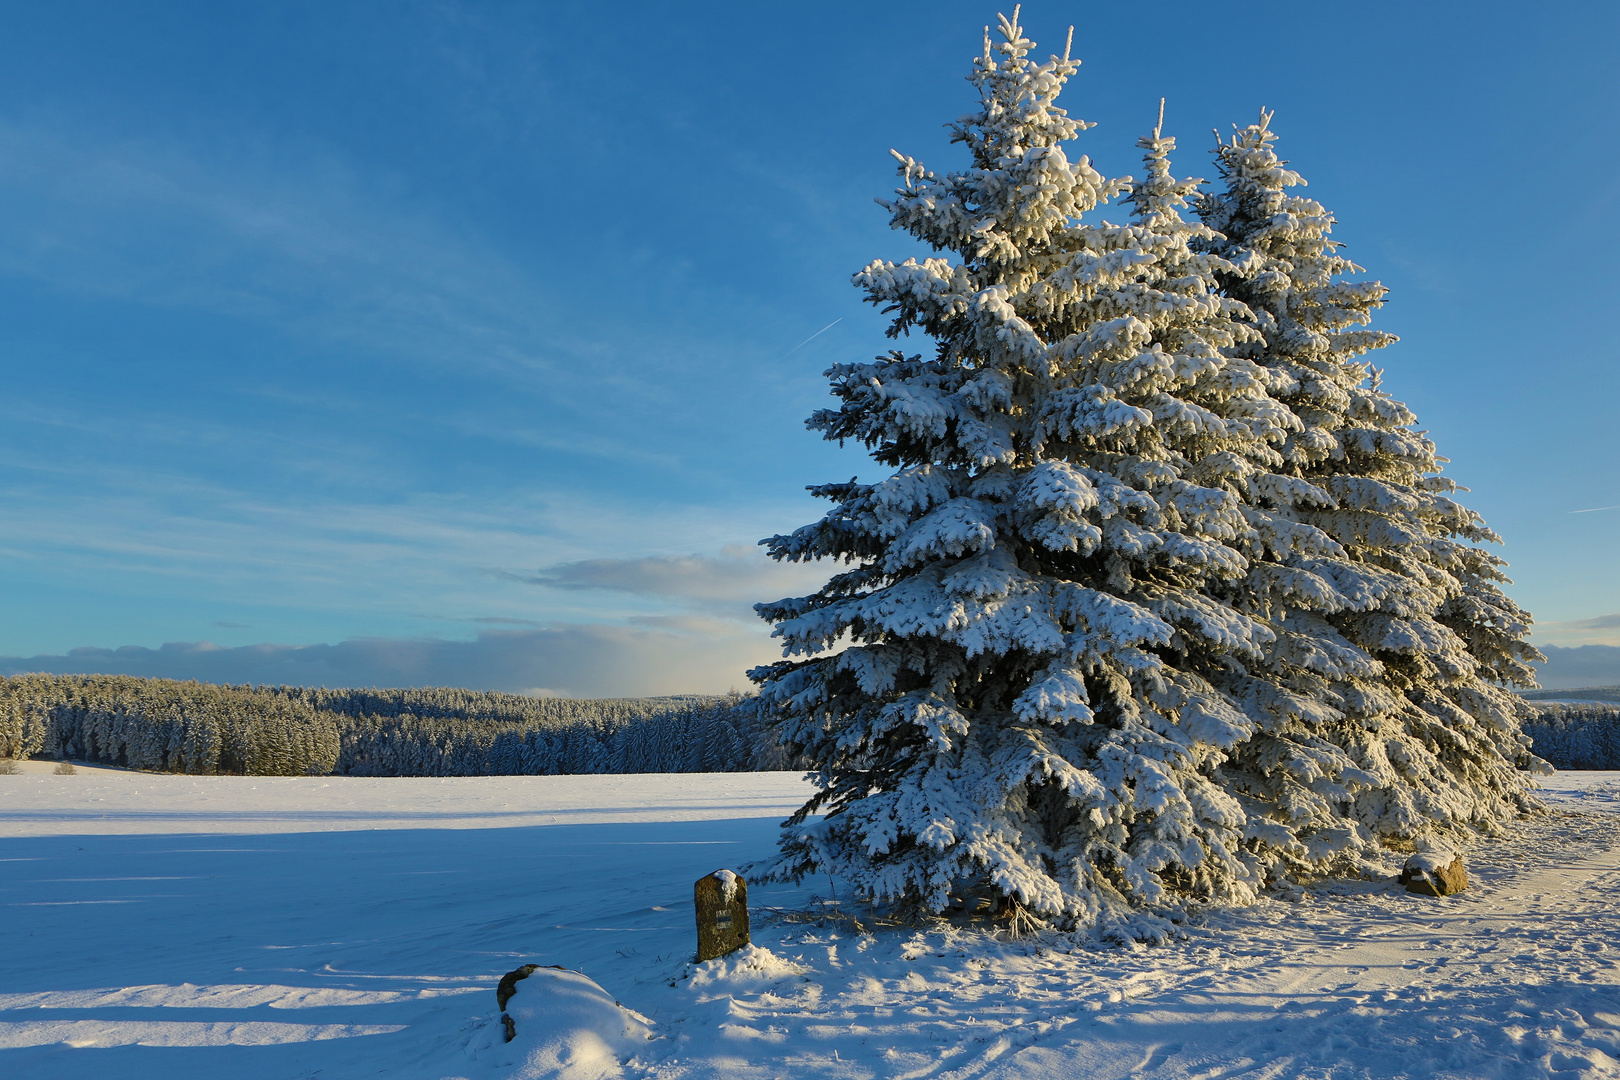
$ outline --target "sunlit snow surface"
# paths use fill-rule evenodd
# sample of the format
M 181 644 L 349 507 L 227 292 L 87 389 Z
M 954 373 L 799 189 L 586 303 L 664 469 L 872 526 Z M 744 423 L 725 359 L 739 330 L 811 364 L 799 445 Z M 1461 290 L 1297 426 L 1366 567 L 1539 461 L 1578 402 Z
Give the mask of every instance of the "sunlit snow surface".
M 1547 784 L 1552 814 L 1521 825 L 1515 838 L 1466 851 L 1473 887 L 1449 900 L 1410 897 L 1390 882 L 1343 885 L 1202 918 L 1180 942 L 1128 949 L 1045 940 L 997 941 L 959 930 L 857 932 L 849 923 L 773 919 L 767 908 L 805 909 L 830 886 L 749 886 L 757 951 L 693 969 L 692 881 L 769 854 L 776 823 L 805 797 L 804 782 L 790 774 L 408 779 L 163 777 L 81 769 L 77 776 L 0 775 L 0 1076 L 11 1078 L 419 1078 L 504 1076 L 493 987 L 502 973 L 526 961 L 577 968 L 650 1023 L 657 1036 L 621 1067 L 624 1077 L 1179 1078 L 1620 1076 L 1620 773 L 1560 773 Z

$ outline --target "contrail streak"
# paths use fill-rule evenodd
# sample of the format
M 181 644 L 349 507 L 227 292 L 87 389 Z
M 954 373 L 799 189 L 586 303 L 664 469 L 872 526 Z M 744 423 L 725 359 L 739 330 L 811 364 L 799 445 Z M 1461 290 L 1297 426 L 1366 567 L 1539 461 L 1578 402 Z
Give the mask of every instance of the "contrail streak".
M 1572 511 L 1568 513 L 1575 514 L 1586 513 L 1610 510 L 1620 509 L 1620 505 L 1609 506 L 1594 508 Z
M 840 317 L 810 336 L 783 355 L 783 358 L 791 354 L 828 330 L 838 323 L 842 321 Z

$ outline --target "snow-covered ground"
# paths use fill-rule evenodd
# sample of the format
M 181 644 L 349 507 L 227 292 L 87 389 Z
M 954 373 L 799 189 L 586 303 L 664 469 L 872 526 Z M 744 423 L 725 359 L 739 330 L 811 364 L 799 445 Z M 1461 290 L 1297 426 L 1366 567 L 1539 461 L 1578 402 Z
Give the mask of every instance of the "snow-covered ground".
M 770 853 L 775 826 L 807 793 L 791 774 L 392 779 L 188 778 L 81 769 L 77 776 L 0 775 L 0 1078 L 417 1078 L 509 1076 L 523 1041 L 502 1042 L 493 989 L 500 975 L 524 962 L 578 968 L 619 1002 L 647 1019 L 655 1038 L 627 1043 L 625 1077 L 692 1078 L 852 1077 L 959 1078 L 1606 1077 L 1620 1074 L 1620 773 L 1560 773 L 1547 784 L 1552 813 L 1467 852 L 1471 889 L 1447 900 L 1409 896 L 1389 881 L 1335 885 L 1239 911 L 1209 912 L 1168 945 L 1117 947 L 1047 938 L 997 941 L 969 927 L 860 930 L 848 920 L 795 917 L 834 891 L 828 882 L 750 887 L 757 951 L 694 968 L 691 882 L 717 867 L 737 867 Z M 581 1077 L 605 1063 L 586 1055 L 575 1060 Z

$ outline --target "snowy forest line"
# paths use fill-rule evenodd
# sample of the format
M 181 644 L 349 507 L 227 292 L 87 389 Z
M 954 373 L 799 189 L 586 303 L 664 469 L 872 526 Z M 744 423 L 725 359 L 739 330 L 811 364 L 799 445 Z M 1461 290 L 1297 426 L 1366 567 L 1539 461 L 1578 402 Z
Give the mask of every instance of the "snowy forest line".
M 42 755 L 161 772 L 199 774 L 403 776 L 443 776 L 719 772 L 792 768 L 794 764 L 762 727 L 750 699 L 733 696 L 574 700 L 442 688 L 399 690 L 232 686 L 123 676 L 33 675 L 0 678 L 0 759 Z
M 0 759 L 41 755 L 161 772 L 203 774 L 403 776 L 552 775 L 761 771 L 799 768 L 759 717 L 752 698 L 685 696 L 635 699 L 540 698 L 451 688 L 363 689 L 234 686 L 119 676 L 24 675 L 0 678 Z M 1536 753 L 1559 769 L 1620 769 L 1620 705 L 1529 702 L 1533 711 L 1523 723 Z
M 1535 712 L 1524 721 L 1523 730 L 1532 740 L 1534 752 L 1559 770 L 1603 770 L 1620 769 L 1620 704 L 1566 704 L 1530 702 Z

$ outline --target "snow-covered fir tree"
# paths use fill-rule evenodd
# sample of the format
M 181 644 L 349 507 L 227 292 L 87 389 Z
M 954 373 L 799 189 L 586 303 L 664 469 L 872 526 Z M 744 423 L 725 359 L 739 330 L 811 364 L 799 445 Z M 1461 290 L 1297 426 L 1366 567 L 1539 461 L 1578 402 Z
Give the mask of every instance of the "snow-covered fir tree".
M 1255 655 L 1275 637 L 1265 625 L 1213 596 L 1212 584 L 1245 574 L 1249 564 L 1234 544 L 1249 531 L 1240 501 L 1222 484 L 1226 472 L 1282 443 L 1300 424 L 1267 393 L 1265 368 L 1230 351 L 1252 332 L 1248 309 L 1219 295 L 1215 274 L 1231 267 L 1192 245 L 1213 235 L 1180 215 L 1196 184 L 1171 178 L 1166 137 L 1143 139 L 1149 175 L 1141 185 L 1103 178 L 1084 156 L 1071 163 L 1060 144 L 1085 128 L 1054 103 L 1077 64 L 1066 56 L 1036 64 L 1014 16 L 974 65 L 982 108 L 954 126 L 972 167 L 943 177 L 901 157 L 902 188 L 888 205 L 894 226 L 955 257 L 873 263 L 855 278 L 871 301 L 896 311 L 893 335 L 919 330 L 936 339 L 932 357 L 893 355 L 829 372 L 841 406 L 809 421 L 829 438 L 859 440 L 896 473 L 878 485 L 833 484 L 816 491 L 837 504 L 820 522 L 767 542 L 777 559 L 841 558 L 854 565 L 815 595 L 760 607 L 794 658 L 756 673 L 789 747 L 815 760 L 824 790 L 805 810 L 827 813 L 823 823 L 797 826 L 785 839 L 786 872 L 833 871 L 874 897 L 941 909 L 956 888 L 984 884 L 1040 915 L 1081 922 L 1176 889 L 1213 897 L 1248 898 L 1264 876 L 1242 805 L 1223 788 L 1218 766 L 1256 727 L 1202 672 Z M 1136 212 L 1128 225 L 1085 220 L 1105 199 L 1129 191 Z M 848 635 L 850 648 L 821 656 Z
M 1384 392 L 1365 354 L 1394 342 L 1393 335 L 1365 328 L 1387 292 L 1377 281 L 1347 279 L 1360 271 L 1329 236 L 1335 218 L 1318 203 L 1287 190 L 1304 183 L 1275 153 L 1267 112 L 1215 150 L 1225 191 L 1201 200 L 1201 217 L 1221 235 L 1203 246 L 1234 265 L 1220 276 L 1226 294 L 1250 308 L 1260 335 L 1234 350 L 1271 371 L 1273 391 L 1303 423 L 1280 448 L 1282 461 L 1268 467 L 1287 482 L 1263 475 L 1247 479 L 1253 537 L 1243 548 L 1251 570 L 1224 587 L 1232 602 L 1270 625 L 1278 635 L 1255 670 L 1275 682 L 1251 696 L 1247 711 L 1265 721 L 1223 770 L 1234 789 L 1287 831 L 1283 850 L 1299 862 L 1318 862 L 1328 854 L 1350 854 L 1376 838 L 1493 827 L 1527 805 L 1528 775 L 1515 766 L 1538 766 L 1519 727 L 1524 707 L 1507 686 L 1534 686 L 1528 615 L 1502 593 L 1504 561 L 1475 545 L 1498 540 L 1478 516 L 1452 498 L 1459 487 L 1440 473 L 1442 460 L 1407 408 Z
M 1407 463 L 1432 552 L 1450 551 L 1457 589 L 1438 582 L 1435 559 L 1369 563 L 1367 546 L 1388 547 L 1391 535 L 1360 535 L 1352 501 L 1302 472 L 1301 455 L 1331 458 L 1322 417 L 1299 415 L 1301 378 L 1272 360 L 1267 318 L 1249 309 L 1235 283 L 1254 281 L 1257 256 L 1245 248 L 1234 263 L 1214 229 L 1182 216 L 1199 182 L 1174 179 L 1161 129 L 1144 139 L 1145 179 L 1110 179 L 1060 146 L 1086 127 L 1055 104 L 1075 60 L 1032 61 L 1015 13 L 973 66 L 981 108 L 952 126 L 971 167 L 941 177 L 897 153 L 904 185 L 887 204 L 892 223 L 940 253 L 923 261 L 875 262 L 855 276 L 870 301 L 895 313 L 890 335 L 931 336 L 932 353 L 835 366 L 828 373 L 840 405 L 808 421 L 829 439 L 858 441 L 894 473 L 878 484 L 842 483 L 812 489 L 835 504 L 819 522 L 765 542 L 778 560 L 841 559 L 850 566 L 814 595 L 762 605 L 789 658 L 753 674 L 790 750 L 812 759 L 822 789 L 785 830 L 779 874 L 835 873 L 872 898 L 940 911 L 955 893 L 988 887 L 1012 908 L 1070 924 L 1090 922 L 1172 895 L 1246 901 L 1273 876 L 1351 856 L 1382 832 L 1414 835 L 1436 821 L 1488 821 L 1522 789 L 1503 754 L 1520 752 L 1504 696 L 1484 679 L 1519 677 L 1505 662 L 1518 626 L 1499 626 L 1494 669 L 1467 661 L 1493 565 L 1450 537 L 1484 537 L 1475 518 L 1444 501 L 1403 410 L 1365 422 L 1370 455 Z M 1396 677 L 1360 628 L 1328 621 L 1355 604 L 1295 602 L 1319 578 L 1328 597 L 1343 579 L 1368 626 L 1458 639 Z M 1469 805 L 1402 789 L 1435 776 L 1459 786 L 1472 774 L 1449 761 L 1470 756 L 1489 795 Z M 1133 208 L 1127 225 L 1094 218 L 1099 205 L 1120 194 Z M 1345 513 L 1352 547 L 1307 514 Z M 1491 729 L 1456 752 L 1448 723 Z M 1341 412 L 1383 408 L 1373 387 Z M 1423 614 L 1378 601 L 1422 594 Z M 1445 686 L 1432 703 L 1408 680 Z

